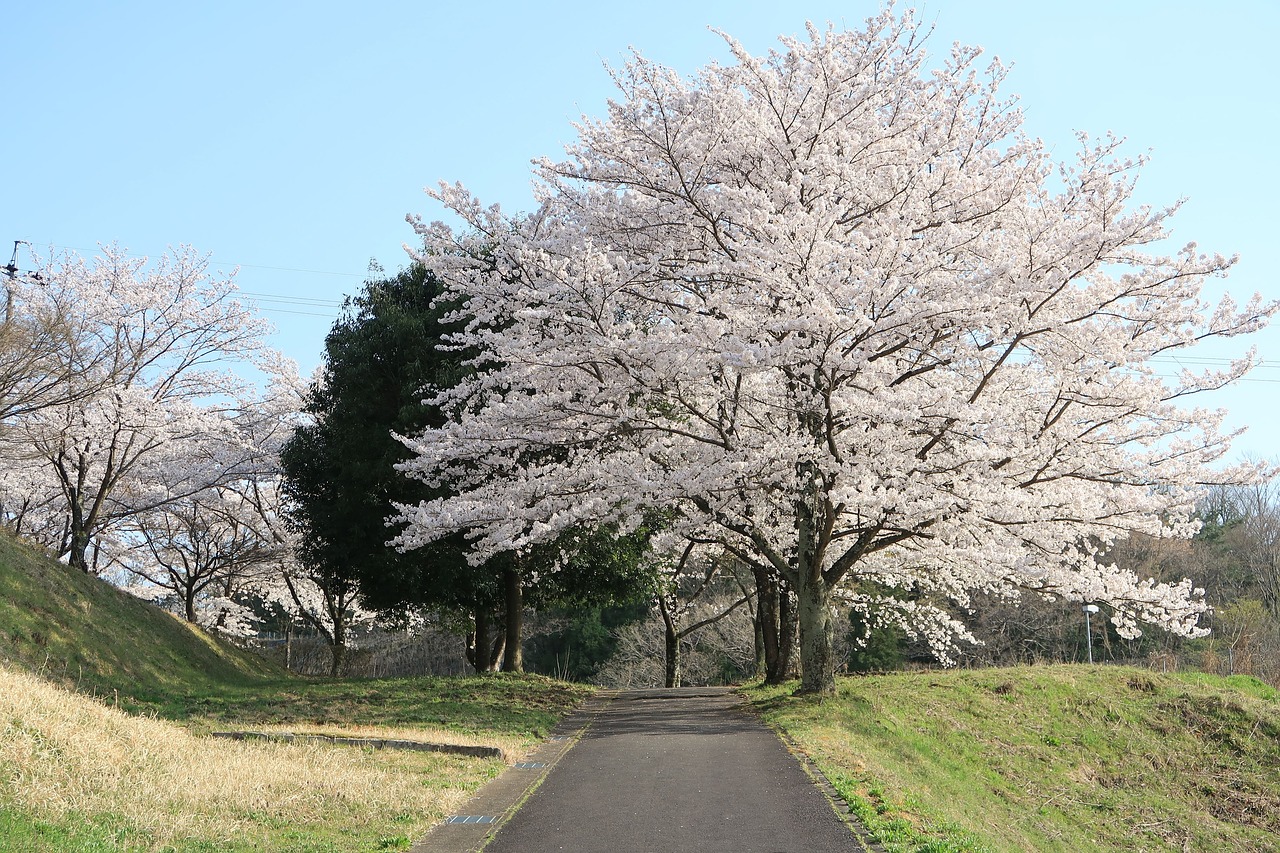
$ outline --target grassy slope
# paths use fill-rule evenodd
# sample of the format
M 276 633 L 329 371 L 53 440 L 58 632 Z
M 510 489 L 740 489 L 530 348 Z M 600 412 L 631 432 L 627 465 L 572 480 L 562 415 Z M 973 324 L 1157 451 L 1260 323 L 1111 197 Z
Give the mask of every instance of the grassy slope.
M 1253 679 L 1163 675 L 1116 667 L 1054 666 L 978 671 L 895 674 L 843 680 L 836 699 L 793 698 L 774 688 L 755 691 L 754 698 L 768 720 L 799 742 L 892 851 L 951 851 L 1280 850 L 1280 693 Z
M 1124 668 L 1063 666 L 984 671 L 900 674 L 843 680 L 837 700 L 794 699 L 780 690 L 758 690 L 754 697 L 767 718 L 801 743 L 892 851 L 1011 850 L 1280 850 L 1280 694 L 1253 680 L 1163 676 Z M 120 705 L 185 722 L 192 731 L 243 725 L 338 731 L 354 726 L 443 729 L 519 746 L 541 736 L 589 690 L 536 677 L 311 681 L 292 677 L 267 662 L 214 639 L 161 611 L 0 534 L 0 661 L 8 660 L 70 686 L 121 699 Z M 89 804 L 43 817 L 0 795 L 0 837 L 8 849 L 111 850 L 146 848 L 163 836 Z M 407 816 L 403 834 L 375 827 L 329 825 L 267 849 L 352 850 L 387 841 L 386 849 L 404 849 L 426 815 Z M 472 789 L 494 770 L 452 768 L 449 783 Z M 267 833 L 276 816 L 238 815 L 240 832 Z M 239 850 L 213 832 L 178 849 Z
M 498 772 L 502 762 L 425 753 L 370 752 L 339 747 L 287 748 L 232 744 L 200 737 L 211 728 L 270 728 L 497 744 L 517 755 L 592 691 L 532 675 L 448 679 L 312 680 L 294 677 L 266 661 L 215 639 L 152 606 L 52 560 L 42 553 L 0 533 L 0 750 L 7 773 L 0 773 L 0 849 L 8 851 L 263 850 L 323 853 L 407 848 L 446 807 L 401 798 L 379 810 L 366 807 L 373 794 L 355 794 L 334 786 L 360 774 L 336 770 L 341 761 L 359 761 L 364 774 L 388 774 L 379 791 L 406 784 L 417 793 L 468 793 Z M 218 771 L 239 749 L 277 750 L 279 760 L 273 778 L 289 782 L 257 806 L 231 806 L 232 798 L 214 789 L 202 797 L 193 782 L 191 798 L 151 802 L 173 786 L 173 775 L 189 765 L 210 782 L 246 774 Z M 134 719 L 70 695 L 46 700 L 45 707 L 72 709 L 72 723 L 57 730 L 50 714 L 12 709 L 4 702 L 33 699 L 38 689 L 8 681 L 22 676 L 4 669 L 4 662 L 107 699 L 107 704 L 182 723 L 181 729 L 154 720 L 157 734 L 130 734 Z M 319 750 L 327 770 L 317 772 L 309 755 Z M 312 802 L 310 813 L 297 813 L 298 802 Z M 32 798 L 35 780 L 43 780 L 40 795 Z M 146 791 L 151 799 L 131 797 L 130 791 Z M 105 765 L 98 760 L 107 753 L 116 757 Z
M 311 680 L 294 676 L 265 659 L 221 641 L 146 602 L 52 560 L 38 550 L 0 533 L 0 659 L 40 673 L 50 680 L 116 699 L 122 707 L 202 726 L 269 723 L 341 724 L 448 728 L 465 733 L 494 732 L 532 739 L 541 737 L 590 690 L 540 677 Z
M 248 685 L 263 678 L 285 678 L 284 670 L 264 659 L 217 640 L 182 621 L 99 580 L 49 559 L 43 552 L 0 533 L 0 661 L 8 661 L 84 691 L 154 700 L 174 693 L 232 685 Z

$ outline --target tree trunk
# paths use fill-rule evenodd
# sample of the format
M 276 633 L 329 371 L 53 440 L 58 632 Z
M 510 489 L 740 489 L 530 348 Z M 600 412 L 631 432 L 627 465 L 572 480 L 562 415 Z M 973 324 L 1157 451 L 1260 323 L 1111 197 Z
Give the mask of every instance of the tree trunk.
M 659 596 L 659 607 L 664 625 L 665 647 L 665 688 L 671 688 L 679 687 L 681 680 L 679 636 L 666 596 Z
M 523 672 L 522 645 L 522 625 L 523 607 L 522 580 L 517 567 L 506 567 L 504 571 L 505 601 L 505 651 L 502 661 L 502 672 Z
M 831 609 L 831 589 L 822 577 L 802 574 L 800 587 L 796 590 L 798 608 L 801 669 L 801 687 L 799 692 L 832 695 L 836 693 L 833 650 L 834 632 L 834 621 Z
M 330 677 L 335 678 L 340 674 L 345 663 L 346 651 L 346 647 L 344 642 L 336 641 L 331 645 L 332 663 L 330 673 Z
M 468 636 L 466 655 L 468 661 L 477 673 L 489 671 L 490 667 L 490 641 L 489 616 L 483 606 L 478 606 L 474 613 L 475 630 Z
M 341 619 L 334 619 L 333 638 L 331 643 L 332 663 L 330 677 L 336 678 L 342 673 L 346 658 L 347 648 L 345 636 L 347 628 Z
M 197 622 L 195 607 L 195 593 L 194 589 L 188 588 L 185 592 L 184 598 L 185 620 L 193 624 Z
M 679 638 L 675 632 L 669 627 L 666 632 L 666 653 L 665 686 L 669 688 L 681 687 L 682 675 L 680 657 Z
M 765 683 L 773 685 L 780 684 L 787 678 L 787 657 L 782 657 L 782 621 L 780 617 L 780 594 L 778 580 L 771 572 L 762 568 L 754 568 L 757 588 L 757 620 L 763 654 Z M 789 645 L 786 650 L 789 656 Z
M 73 522 L 73 527 L 68 555 L 68 561 L 71 566 L 79 569 L 87 574 L 91 572 L 87 558 L 89 539 L 88 531 Z
M 759 591 L 757 589 L 756 606 L 752 618 L 754 633 L 754 677 L 758 679 L 764 679 L 767 675 L 765 639 Z
M 492 644 L 488 652 L 486 672 L 498 672 L 503 657 L 506 644 L 506 640 L 505 627 L 494 632 L 493 637 Z
M 778 676 L 776 684 L 796 677 L 793 661 L 798 631 L 798 616 L 795 597 L 789 584 L 784 580 L 780 580 L 777 585 L 777 599 L 779 630 L 777 658 Z

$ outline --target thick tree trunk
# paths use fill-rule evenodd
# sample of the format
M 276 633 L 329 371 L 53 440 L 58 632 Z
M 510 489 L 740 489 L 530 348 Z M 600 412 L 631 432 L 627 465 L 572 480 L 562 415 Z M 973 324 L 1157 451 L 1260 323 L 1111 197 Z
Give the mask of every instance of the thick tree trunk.
M 345 643 L 335 641 L 331 647 L 332 661 L 330 673 L 330 677 L 336 678 L 340 674 L 345 663 L 346 653 L 346 648 Z
M 834 621 L 831 609 L 831 589 L 821 577 L 806 577 L 802 574 L 800 587 L 796 590 L 798 608 L 801 667 L 801 687 L 799 692 L 832 695 L 836 692 L 833 649 L 834 633 Z
M 87 552 L 89 544 L 89 538 L 88 531 L 74 524 L 71 536 L 68 557 L 68 561 L 71 566 L 77 568 L 86 573 L 91 573 L 87 557 Z
M 681 687 L 682 675 L 680 652 L 679 637 L 672 629 L 668 628 L 665 643 L 666 653 L 665 686 L 669 688 Z
M 518 569 L 514 567 L 504 568 L 505 604 L 505 650 L 502 661 L 502 672 L 523 672 L 522 645 L 522 626 L 523 606 L 522 581 Z
M 758 679 L 764 679 L 767 673 L 764 640 L 764 633 L 759 611 L 759 603 L 757 598 L 757 608 L 753 617 L 754 639 L 754 677 Z
M 786 679 L 787 671 L 786 658 L 781 657 L 781 625 L 779 601 L 779 585 L 776 577 L 771 572 L 757 567 L 754 571 L 757 587 L 757 619 L 763 650 L 765 680 L 767 684 L 780 684 Z
M 187 589 L 184 598 L 184 608 L 186 621 L 193 624 L 197 622 L 195 606 L 195 591 L 192 589 Z
M 347 653 L 346 634 L 346 626 L 342 619 L 335 619 L 331 644 L 332 662 L 330 677 L 337 677 L 342 673 Z

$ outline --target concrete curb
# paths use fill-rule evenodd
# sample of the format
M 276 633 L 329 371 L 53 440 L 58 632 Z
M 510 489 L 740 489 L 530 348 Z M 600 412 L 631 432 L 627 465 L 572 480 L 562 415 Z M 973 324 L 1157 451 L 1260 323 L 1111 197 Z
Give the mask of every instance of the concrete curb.
M 498 747 L 489 746 L 446 744 L 394 739 L 362 738 L 315 735 L 301 735 L 284 732 L 278 733 L 243 731 L 212 732 L 212 737 L 239 740 L 263 740 L 293 743 L 313 742 L 367 748 L 435 752 L 476 757 L 506 759 L 505 753 Z
M 581 738 L 601 710 L 614 700 L 614 691 L 599 691 L 567 716 L 554 728 L 548 738 L 538 746 L 522 761 L 509 766 L 495 779 L 485 785 L 453 815 L 434 827 L 410 849 L 407 853 L 478 853 L 497 833 L 505 823 L 538 787 L 556 764 Z

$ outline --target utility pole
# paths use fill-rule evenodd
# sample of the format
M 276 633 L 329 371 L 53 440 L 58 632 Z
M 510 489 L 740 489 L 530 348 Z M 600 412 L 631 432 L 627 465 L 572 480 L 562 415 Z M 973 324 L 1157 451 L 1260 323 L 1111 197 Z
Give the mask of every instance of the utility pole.
M 6 299 L 3 319 L 0 324 L 7 325 L 11 318 L 14 295 L 13 286 L 18 277 L 19 273 L 23 273 L 24 278 L 28 278 L 38 283 L 44 282 L 38 271 L 26 271 L 20 270 L 17 264 L 18 246 L 25 245 L 31 246 L 26 240 L 15 240 L 13 252 L 7 265 L 2 268 L 7 280 L 5 284 Z

